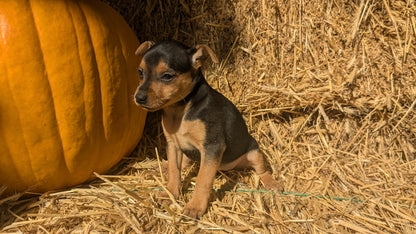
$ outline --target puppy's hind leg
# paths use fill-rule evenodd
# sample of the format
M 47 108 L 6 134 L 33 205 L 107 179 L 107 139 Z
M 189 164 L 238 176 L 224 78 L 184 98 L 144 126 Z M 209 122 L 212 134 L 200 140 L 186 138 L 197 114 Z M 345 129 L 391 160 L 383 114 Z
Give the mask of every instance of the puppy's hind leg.
M 266 167 L 264 156 L 260 150 L 259 149 L 255 149 L 250 151 L 244 156 L 246 157 L 248 166 L 252 167 L 260 178 L 266 188 L 278 191 L 282 191 L 283 189 L 283 185 L 279 182 L 275 180 L 272 176 L 270 172 Z
M 263 155 L 261 151 L 257 148 L 252 150 L 251 150 L 234 161 L 220 166 L 220 170 L 225 170 L 225 171 L 233 169 L 241 169 L 249 167 L 253 168 L 258 176 L 259 176 L 262 182 L 267 189 L 272 189 L 276 191 L 280 191 L 283 189 L 283 185 L 275 180 L 272 176 L 268 169 L 267 169 L 265 160 Z

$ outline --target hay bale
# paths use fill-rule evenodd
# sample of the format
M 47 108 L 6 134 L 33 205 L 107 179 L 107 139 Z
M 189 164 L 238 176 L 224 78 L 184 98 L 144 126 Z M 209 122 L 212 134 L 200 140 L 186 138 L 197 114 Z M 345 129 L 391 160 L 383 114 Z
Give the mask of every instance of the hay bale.
M 1 209 L 0 220 L 2 231 L 45 232 L 92 231 L 119 232 L 258 232 L 262 233 L 289 232 L 375 232 L 412 233 L 416 231 L 416 148 L 416 59 L 415 55 L 416 23 L 416 6 L 414 1 L 345 1 L 263 1 L 243 0 L 223 1 L 185 0 L 155 1 L 123 1 L 107 0 L 108 3 L 120 11 L 136 32 L 140 40 L 159 40 L 173 38 L 190 44 L 201 43 L 209 44 L 223 60 L 219 66 L 209 65 L 204 70 L 206 78 L 213 86 L 232 100 L 243 113 L 251 131 L 260 144 L 266 155 L 275 176 L 284 182 L 286 191 L 320 196 L 300 196 L 289 193 L 282 194 L 260 193 L 262 186 L 251 171 L 235 171 L 218 174 L 209 209 L 206 215 L 199 220 L 192 220 L 182 216 L 180 210 L 192 196 L 195 169 L 184 173 L 183 192 L 175 207 L 161 207 L 156 203 L 159 190 L 166 180 L 157 170 L 157 156 L 164 157 L 164 139 L 156 112 L 149 118 L 144 135 L 136 153 L 115 168 L 92 183 L 65 191 L 43 194 L 39 197 L 17 199 L 19 195 L 0 201 Z M 333 197 L 354 198 L 359 200 L 340 200 Z

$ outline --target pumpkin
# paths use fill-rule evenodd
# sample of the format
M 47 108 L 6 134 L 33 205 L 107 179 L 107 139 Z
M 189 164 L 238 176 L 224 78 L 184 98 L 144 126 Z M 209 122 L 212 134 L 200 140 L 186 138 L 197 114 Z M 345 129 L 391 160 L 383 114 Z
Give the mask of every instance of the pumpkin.
M 136 74 L 139 60 L 134 54 L 139 43 L 134 33 L 120 15 L 104 3 L 97 0 L 12 0 L 0 2 L 0 185 L 8 186 L 6 192 L 27 191 L 42 192 L 75 185 L 92 178 L 93 172 L 104 173 L 134 149 L 142 135 L 146 113 L 135 105 L 133 101 L 134 91 L 139 82 Z

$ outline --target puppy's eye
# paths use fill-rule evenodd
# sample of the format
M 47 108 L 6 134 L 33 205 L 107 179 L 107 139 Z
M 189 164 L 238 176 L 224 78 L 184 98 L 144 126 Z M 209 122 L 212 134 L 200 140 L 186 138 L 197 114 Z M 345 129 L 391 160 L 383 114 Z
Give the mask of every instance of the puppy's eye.
M 143 78 L 143 70 L 140 68 L 137 69 L 140 79 L 141 78 Z
M 161 80 L 167 82 L 171 81 L 175 76 L 175 75 L 168 73 L 166 73 L 161 76 Z

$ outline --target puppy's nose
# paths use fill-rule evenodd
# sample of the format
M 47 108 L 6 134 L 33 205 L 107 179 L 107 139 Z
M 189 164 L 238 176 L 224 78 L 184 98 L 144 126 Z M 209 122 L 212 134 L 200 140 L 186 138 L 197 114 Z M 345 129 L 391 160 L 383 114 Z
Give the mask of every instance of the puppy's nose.
M 147 97 L 146 93 L 142 92 L 138 92 L 135 97 L 135 99 L 137 103 L 142 105 L 146 103 L 147 99 Z

